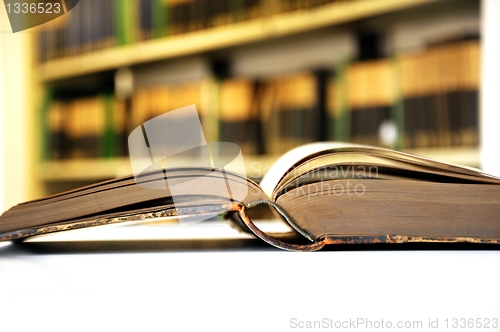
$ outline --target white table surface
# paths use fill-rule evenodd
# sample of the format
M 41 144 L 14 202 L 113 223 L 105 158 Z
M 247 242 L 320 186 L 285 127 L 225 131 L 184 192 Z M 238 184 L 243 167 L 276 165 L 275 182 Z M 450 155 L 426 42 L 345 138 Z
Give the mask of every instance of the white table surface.
M 255 240 L 241 239 L 233 241 L 229 240 L 202 247 L 198 242 L 169 241 L 54 243 L 0 244 L 0 331 L 248 331 L 286 331 L 303 330 L 297 326 L 312 321 L 344 322 L 361 319 L 371 320 L 372 324 L 422 321 L 422 328 L 379 328 L 375 330 L 409 331 L 445 330 L 445 319 L 462 318 L 500 318 L 500 251 L 481 250 L 477 251 L 333 251 L 310 253 L 295 253 L 279 250 Z M 464 331 L 500 331 L 492 328 L 450 329 Z M 341 330 L 373 330 L 362 324 Z M 428 329 L 429 319 L 439 323 L 439 329 Z

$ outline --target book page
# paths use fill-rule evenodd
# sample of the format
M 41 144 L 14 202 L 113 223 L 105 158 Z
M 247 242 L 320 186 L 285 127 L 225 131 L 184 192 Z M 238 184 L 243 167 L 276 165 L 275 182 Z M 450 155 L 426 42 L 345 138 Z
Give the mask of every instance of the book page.
M 271 198 L 273 194 L 273 191 L 287 171 L 296 163 L 310 155 L 319 152 L 339 148 L 362 147 L 365 146 L 350 143 L 338 142 L 316 142 L 297 147 L 289 151 L 279 158 L 271 167 L 265 175 L 259 185 L 266 194 Z
M 317 142 L 298 147 L 288 152 L 284 155 L 272 166 L 264 177 L 260 184 L 265 193 L 273 197 L 272 193 L 288 174 L 308 163 L 320 158 L 338 153 L 349 153 L 366 154 L 368 162 L 370 156 L 384 159 L 394 165 L 396 163 L 402 163 L 414 166 L 434 169 L 433 173 L 438 173 L 443 175 L 472 178 L 484 182 L 497 183 L 500 179 L 482 172 L 481 170 L 438 161 L 403 152 L 377 147 L 349 143 L 335 142 Z M 347 154 L 344 162 L 352 162 Z M 321 164 L 326 165 L 322 160 Z

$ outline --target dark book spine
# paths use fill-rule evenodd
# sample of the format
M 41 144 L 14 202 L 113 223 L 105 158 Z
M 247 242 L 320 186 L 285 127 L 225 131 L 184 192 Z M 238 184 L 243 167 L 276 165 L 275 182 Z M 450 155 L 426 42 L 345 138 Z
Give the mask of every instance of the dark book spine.
M 339 64 L 335 72 L 334 83 L 334 108 L 333 112 L 334 120 L 333 119 L 334 127 L 334 135 L 333 139 L 339 141 L 347 142 L 351 141 L 351 117 L 349 97 L 348 70 L 349 66 L 349 62 L 345 61 L 340 63 Z
M 47 33 L 47 40 L 46 57 L 46 61 L 49 61 L 55 59 L 57 50 L 57 31 L 58 27 L 56 26 L 49 26 L 46 31 Z
M 117 36 L 118 31 L 117 30 L 117 18 L 115 13 L 117 9 L 115 5 L 115 0 L 102 0 L 104 7 L 104 30 L 101 34 L 102 38 L 102 47 L 105 48 L 111 47 L 116 45 L 118 37 Z
M 228 0 L 228 10 L 229 14 L 228 16 L 229 22 L 227 23 L 233 23 L 238 22 L 243 20 L 244 8 L 244 0 Z
M 384 123 L 386 121 L 390 120 L 390 106 L 379 106 L 377 107 L 365 107 L 356 109 L 352 109 L 351 114 L 352 128 L 351 126 L 352 142 L 371 145 L 383 145 L 379 136 L 381 127 Z
M 179 4 L 177 3 L 171 3 L 169 7 L 170 19 L 170 34 L 174 35 L 179 33 L 180 32 L 181 18 L 181 14 L 179 8 Z
M 53 59 L 61 58 L 65 56 L 65 48 L 67 47 L 66 43 L 67 39 L 66 37 L 69 33 L 69 19 L 66 18 L 66 16 L 63 16 L 64 19 L 62 23 L 58 26 L 57 27 L 55 31 L 55 45 L 54 50 Z
M 68 22 L 67 29 L 67 33 L 65 34 L 64 49 L 64 56 L 68 57 L 73 56 L 79 54 L 81 45 L 81 27 L 82 15 L 83 11 L 81 6 L 76 6 L 73 10 L 66 15 L 68 16 L 67 21 Z
M 420 102 L 418 97 L 412 97 L 408 96 L 403 100 L 404 116 L 405 121 L 404 124 L 404 148 L 415 148 L 417 145 L 416 141 L 417 131 L 417 121 L 419 117 L 419 106 Z
M 264 99 L 266 95 L 266 89 L 268 88 L 265 82 L 259 79 L 255 79 L 253 86 L 253 95 L 250 102 L 251 106 L 250 114 L 251 114 L 252 123 L 249 127 L 253 128 L 253 135 L 255 142 L 256 147 L 255 152 L 258 155 L 263 155 L 267 152 L 266 148 L 266 144 L 264 136 L 264 127 L 263 123 L 264 111 L 263 109 L 264 105 Z
M 189 15 L 187 31 L 194 31 L 198 30 L 203 29 L 203 14 L 205 2 L 201 0 L 192 0 L 189 4 Z
M 108 93 L 100 96 L 100 103 L 102 103 L 104 110 L 104 129 L 102 134 L 101 147 L 101 156 L 105 158 L 112 157 L 118 155 L 118 144 L 117 138 L 118 134 L 118 129 L 115 125 L 115 117 L 117 116 L 114 101 L 114 96 Z
M 139 0 L 139 9 L 140 11 L 139 20 L 141 40 L 145 40 L 150 39 L 153 37 L 153 0 Z
M 328 121 L 327 98 L 327 90 L 329 81 L 330 73 L 326 70 L 319 70 L 315 72 L 316 82 L 316 100 L 313 115 L 314 123 L 311 130 L 312 138 L 315 141 L 324 141 L 328 140 Z
M 461 92 L 461 106 L 463 110 L 463 126 L 462 133 L 463 137 L 462 141 L 462 145 L 472 147 L 479 145 L 479 111 L 478 107 L 479 103 L 479 95 L 478 90 L 470 90 L 466 90 Z
M 262 142 L 259 142 L 259 136 L 261 132 L 259 128 L 259 124 L 260 118 L 257 107 L 260 90 L 260 82 L 255 82 L 248 79 L 228 79 L 222 82 L 220 89 L 220 102 L 219 100 L 220 109 L 219 136 L 221 141 L 230 142 L 237 144 L 244 155 L 254 155 L 260 152 Z
M 79 6 L 80 12 L 80 44 L 79 48 L 78 53 L 87 53 L 92 51 L 94 42 L 93 38 L 94 30 L 96 25 L 95 18 L 95 9 L 93 9 L 93 4 L 92 0 L 88 0 L 86 1 L 82 1 Z
M 75 136 L 77 136 L 77 130 L 74 119 L 75 117 L 73 103 L 65 100 L 62 104 L 62 129 L 63 127 L 61 138 L 62 136 L 61 147 L 61 159 L 67 159 L 73 157 L 73 152 L 76 148 L 76 141 Z
M 418 70 L 418 58 L 414 55 L 402 54 L 404 55 L 399 56 L 398 66 L 399 70 L 399 78 L 398 83 L 400 90 L 402 109 L 402 118 L 404 119 L 402 137 L 402 146 L 405 148 L 414 148 L 416 145 L 416 120 L 418 116 L 419 101 L 418 82 L 416 78 Z
M 86 27 L 87 41 L 88 45 L 86 49 L 87 52 L 91 52 L 95 51 L 99 49 L 98 40 L 99 40 L 98 36 L 99 30 L 102 30 L 103 20 L 101 16 L 102 12 L 102 8 L 98 8 L 100 3 L 96 3 L 95 0 L 89 0 L 87 10 L 89 15 L 85 17 Z
M 463 117 L 462 110 L 461 93 L 458 91 L 446 91 L 446 99 L 448 110 L 448 116 L 450 136 L 450 145 L 455 146 L 459 146 L 462 144 L 461 139 L 461 129 L 463 126 Z
M 479 68 L 480 58 L 480 48 L 477 40 L 463 42 L 460 48 L 460 78 L 459 85 L 462 97 L 463 128 L 463 146 L 477 146 L 479 142 L 479 90 L 480 72 Z
M 41 117 L 41 121 L 40 122 L 42 125 L 40 129 L 43 140 L 42 141 L 42 159 L 47 160 L 53 158 L 54 143 L 52 138 L 56 130 L 53 128 L 61 128 L 62 126 L 61 121 L 53 121 L 53 110 L 55 102 L 53 96 L 53 91 L 50 89 L 48 89 L 45 94 L 41 107 L 40 113 Z
M 38 44 L 38 48 L 39 52 L 38 51 L 39 56 L 38 60 L 42 63 L 46 61 L 47 61 L 48 57 L 49 37 L 50 31 L 46 29 L 44 29 L 39 32 Z
M 327 116 L 327 140 L 331 141 L 335 140 L 335 128 L 336 108 L 337 96 L 336 91 L 337 85 L 335 81 L 336 70 L 331 70 L 326 83 L 326 99 L 325 103 Z
M 172 23 L 172 5 L 161 0 L 152 0 L 152 20 L 153 38 L 160 38 L 167 35 L 171 34 L 170 27 Z
M 243 9 L 244 7 L 243 19 L 246 20 L 253 19 L 259 17 L 261 13 L 260 14 L 261 8 L 261 0 L 243 0 Z
M 214 27 L 215 26 L 223 25 L 228 23 L 228 13 L 229 15 L 228 1 L 226 0 L 209 0 L 210 6 L 210 26 Z
M 182 2 L 178 5 L 179 21 L 179 32 L 177 33 L 185 33 L 189 31 L 190 31 L 191 15 L 190 10 L 194 1 L 195 0 L 190 0 L 188 1 Z

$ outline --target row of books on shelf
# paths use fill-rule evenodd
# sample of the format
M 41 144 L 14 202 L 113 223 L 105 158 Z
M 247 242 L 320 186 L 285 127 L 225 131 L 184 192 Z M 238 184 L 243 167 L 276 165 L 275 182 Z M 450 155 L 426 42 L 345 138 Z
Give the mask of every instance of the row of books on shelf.
M 420 148 L 454 146 L 478 146 L 479 46 L 477 40 L 453 43 L 385 59 L 346 63 L 338 66 L 334 71 L 304 71 L 263 78 L 233 77 L 216 81 L 207 80 L 138 88 L 129 101 L 121 100 L 110 94 L 74 99 L 53 99 L 46 108 L 45 134 L 47 159 L 120 156 L 127 154 L 126 139 L 129 132 L 149 119 L 186 105 L 195 104 L 202 119 L 216 118 L 218 140 L 237 143 L 245 155 L 268 154 L 280 154 L 298 145 L 319 140 L 336 140 L 397 148 Z M 211 84 L 217 88 L 207 88 L 207 81 Z
M 98 96 L 66 100 L 51 100 L 44 113 L 45 120 L 43 128 L 44 144 L 44 158 L 53 160 L 64 159 L 97 158 L 112 157 L 126 154 L 126 112 L 126 107 L 125 103 L 114 98 L 112 94 L 103 94 Z
M 426 50 L 401 55 L 391 59 L 354 63 L 346 67 L 341 78 L 346 86 L 347 91 L 340 89 L 344 94 L 337 96 L 345 100 L 337 100 L 337 106 L 332 108 L 337 112 L 346 112 L 344 118 L 349 118 L 350 125 L 343 125 L 351 129 L 349 136 L 352 140 L 376 145 L 380 137 L 382 125 L 385 121 L 392 121 L 399 130 L 398 145 L 407 148 L 413 148 L 443 146 L 476 146 L 478 142 L 478 101 L 480 50 L 478 40 L 469 40 L 436 46 Z
M 260 17 L 268 16 L 292 10 L 304 10 L 325 4 L 336 0 L 184 0 L 86 0 L 80 2 L 72 11 L 50 24 L 44 25 L 40 33 L 40 58 L 42 62 L 58 58 L 77 55 L 115 46 L 123 45 L 154 38 L 159 38 L 233 23 Z

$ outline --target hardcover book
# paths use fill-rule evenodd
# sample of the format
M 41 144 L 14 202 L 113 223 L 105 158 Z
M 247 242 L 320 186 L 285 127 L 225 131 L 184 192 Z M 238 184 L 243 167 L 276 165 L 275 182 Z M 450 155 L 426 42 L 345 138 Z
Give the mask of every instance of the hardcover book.
M 323 142 L 305 145 L 283 155 L 268 171 L 259 184 L 243 176 L 221 168 L 193 167 L 180 167 L 148 172 L 138 177 L 130 176 L 106 181 L 17 205 L 0 216 L 0 241 L 21 240 L 32 236 L 87 227 L 157 218 L 192 218 L 201 220 L 206 216 L 224 214 L 243 231 L 252 233 L 272 245 L 286 250 L 313 251 L 335 244 L 436 242 L 500 243 L 500 179 L 472 168 L 458 166 L 392 150 L 361 145 Z M 290 227 L 291 232 L 275 233 L 263 232 L 248 215 L 255 207 L 263 204 L 271 206 Z M 192 179 L 204 178 L 194 186 Z

